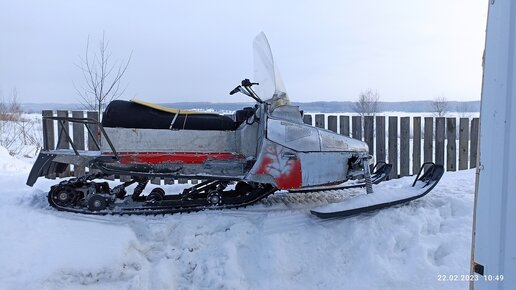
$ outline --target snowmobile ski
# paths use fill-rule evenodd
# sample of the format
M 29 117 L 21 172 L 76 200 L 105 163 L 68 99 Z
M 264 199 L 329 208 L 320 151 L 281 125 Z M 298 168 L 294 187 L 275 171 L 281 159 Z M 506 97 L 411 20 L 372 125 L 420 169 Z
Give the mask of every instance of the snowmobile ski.
M 442 165 L 437 165 L 431 162 L 424 163 L 411 187 L 399 190 L 394 193 L 382 193 L 378 192 L 369 194 L 364 194 L 342 202 L 327 205 L 311 210 L 312 214 L 322 219 L 343 218 L 373 211 L 406 203 L 424 196 L 432 190 L 437 184 L 444 173 L 444 169 Z M 424 169 L 425 173 L 421 175 Z

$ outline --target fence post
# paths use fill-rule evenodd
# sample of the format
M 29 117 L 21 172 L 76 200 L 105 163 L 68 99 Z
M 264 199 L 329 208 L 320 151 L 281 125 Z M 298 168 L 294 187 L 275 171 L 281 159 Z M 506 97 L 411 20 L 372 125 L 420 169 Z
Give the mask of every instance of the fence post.
M 307 114 L 306 113 L 303 117 L 303 122 L 308 125 L 312 126 L 312 116 Z
M 401 117 L 400 124 L 400 176 L 408 176 L 410 167 L 409 163 L 410 157 L 410 117 Z
M 54 136 L 54 121 L 52 120 L 47 120 L 42 122 L 43 128 L 43 141 L 44 147 L 42 147 L 46 150 L 53 150 L 55 149 Z M 53 111 L 51 110 L 43 110 L 42 112 L 42 116 L 45 117 L 52 117 L 53 115 Z
M 67 137 L 67 133 L 69 137 L 70 130 L 69 127 L 69 122 L 65 121 L 63 123 L 62 121 L 63 125 L 62 127 L 59 120 L 58 123 L 57 127 L 58 137 L 58 142 L 56 147 L 58 147 L 55 149 L 69 149 L 70 147 Z M 68 111 L 60 110 L 57 111 L 57 116 L 60 117 L 68 117 Z
M 85 150 L 85 140 L 84 135 L 85 133 L 84 129 L 84 125 L 79 123 L 74 123 L 72 124 L 73 134 L 73 142 L 77 150 Z M 74 165 L 74 175 L 75 177 L 79 177 L 85 175 L 85 168 L 84 166 Z M 84 112 L 82 111 L 72 111 L 72 117 L 75 118 L 84 118 Z
M 469 127 L 469 118 L 460 118 L 459 130 L 459 170 L 469 169 L 468 168 L 468 155 Z
M 444 147 L 445 133 L 445 118 L 443 117 L 437 117 L 436 120 L 436 124 L 435 129 L 436 131 L 435 136 L 436 140 L 435 147 L 435 163 L 438 164 L 444 165 L 444 151 L 445 145 Z
M 374 154 L 374 116 L 365 116 L 364 119 L 364 141 L 368 144 L 369 150 L 369 154 Z
M 470 168 L 475 168 L 477 165 L 477 152 L 478 148 L 479 128 L 479 118 L 474 118 L 471 123 L 471 132 L 470 136 L 471 140 L 470 145 Z
M 389 119 L 388 146 L 388 160 L 391 165 L 392 163 L 392 169 L 390 175 L 391 179 L 399 177 L 398 176 L 398 123 L 398 118 L 390 115 Z
M 98 126 L 96 125 L 86 125 L 90 130 L 93 136 L 93 138 L 89 133 L 88 136 L 88 142 L 87 146 L 88 150 L 92 151 L 99 150 L 101 150 L 96 147 L 94 140 L 100 145 L 99 130 Z M 93 119 L 95 120 L 99 120 L 98 116 L 98 112 L 91 111 L 87 111 L 87 118 Z M 89 170 L 90 174 L 95 172 L 94 170 L 90 169 Z
M 424 119 L 425 123 L 424 128 L 424 162 L 429 162 L 433 161 L 433 117 L 425 117 Z
M 360 140 L 362 140 L 362 120 L 361 116 L 352 116 L 352 138 Z
M 376 116 L 376 157 L 376 162 L 380 162 L 381 161 L 385 162 L 386 160 L 386 147 L 385 142 L 386 138 L 385 116 Z
M 325 115 L 323 114 L 316 114 L 315 117 L 315 126 L 321 128 L 325 129 Z
M 413 161 L 413 167 L 412 174 L 416 174 L 419 172 L 421 165 L 421 117 L 414 117 L 413 120 L 413 151 L 412 155 Z
M 349 123 L 350 123 L 349 116 L 341 116 L 339 117 L 340 121 L 340 129 L 339 133 L 342 135 L 348 136 L 349 138 L 350 134 Z
M 332 116 L 328 116 L 328 130 L 330 130 L 336 133 L 337 133 L 337 116 L 331 115 Z
M 447 129 L 446 127 L 447 135 L 447 165 L 446 170 L 449 171 L 456 171 L 456 118 L 447 118 Z
M 58 142 L 56 146 L 56 149 L 70 149 L 70 145 L 68 141 L 67 136 L 70 136 L 70 129 L 69 122 L 65 121 L 64 122 L 58 121 L 57 126 L 58 138 Z M 60 172 L 59 177 L 67 177 L 71 175 L 70 169 L 70 165 L 67 165 L 66 169 L 61 173 Z M 68 111 L 62 110 L 58 110 L 57 112 L 57 116 L 60 117 L 68 117 Z

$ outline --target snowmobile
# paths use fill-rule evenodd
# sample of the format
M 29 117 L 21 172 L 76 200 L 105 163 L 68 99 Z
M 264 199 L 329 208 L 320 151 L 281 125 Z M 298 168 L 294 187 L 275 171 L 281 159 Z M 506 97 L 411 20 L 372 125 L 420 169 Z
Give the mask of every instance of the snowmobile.
M 311 212 L 322 218 L 343 217 L 402 203 L 421 197 L 427 193 L 436 185 L 443 173 L 442 165 L 426 164 L 424 174 L 419 173 L 413 186 L 400 195 L 373 192 L 373 185 L 386 179 L 393 166 L 383 163 L 372 166 L 367 143 L 305 124 L 299 107 L 291 104 L 272 56 L 267 38 L 262 32 L 254 40 L 255 83 L 246 78 L 229 94 L 242 93 L 256 100 L 256 105 L 236 111 L 233 118 L 213 113 L 172 109 L 137 100 L 126 101 L 114 100 L 106 107 L 101 122 L 89 118 L 44 117 L 44 120 L 58 120 L 60 134 L 64 134 L 72 148 L 41 151 L 28 177 L 27 185 L 32 186 L 40 176 L 59 176 L 70 164 L 89 167 L 89 174 L 65 180 L 51 187 L 48 196 L 48 203 L 58 210 L 88 214 L 160 214 L 240 207 L 252 204 L 279 190 L 306 192 L 364 187 L 367 193 L 358 197 L 359 202 L 354 206 L 331 210 L 319 209 Z M 101 142 L 96 143 L 97 151 L 78 150 L 71 139 L 65 122 L 84 124 L 90 136 L 101 134 Z M 203 181 L 178 193 L 168 194 L 159 186 L 144 194 L 145 189 L 152 178 L 195 179 Z M 129 180 L 112 187 L 104 180 L 107 176 L 131 176 Z M 129 195 L 130 185 L 136 185 Z

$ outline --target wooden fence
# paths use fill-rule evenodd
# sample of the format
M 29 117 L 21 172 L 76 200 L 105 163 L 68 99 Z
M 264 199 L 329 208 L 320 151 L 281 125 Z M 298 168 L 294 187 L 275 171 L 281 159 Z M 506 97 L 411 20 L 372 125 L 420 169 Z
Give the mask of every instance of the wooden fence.
M 375 162 L 383 161 L 391 163 L 393 167 L 390 178 L 394 178 L 416 174 L 419 170 L 422 162 L 432 161 L 444 165 L 447 171 L 463 170 L 476 167 L 479 124 L 479 118 L 414 117 L 380 116 L 355 116 L 331 114 L 305 114 L 303 120 L 307 124 L 322 128 L 366 142 L 369 147 L 369 153 L 375 156 Z M 99 142 L 99 134 L 88 134 L 83 124 L 70 124 L 64 123 L 77 150 L 96 150 L 95 141 Z M 43 122 L 43 139 L 44 149 L 71 149 L 65 134 L 60 134 L 56 121 L 48 120 Z M 85 117 L 98 120 L 98 112 L 71 111 L 59 111 L 43 110 L 42 116 L 56 116 L 81 118 Z M 61 176 L 80 176 L 90 171 L 87 167 L 72 166 Z M 196 180 L 179 179 L 179 180 L 156 178 L 150 181 L 154 184 L 192 183 L 197 183 Z M 130 176 L 111 176 L 110 179 L 120 178 L 122 180 L 128 180 Z M 90 130 L 98 133 L 98 128 L 90 125 Z
M 369 153 L 375 156 L 376 161 L 383 161 L 391 163 L 393 167 L 390 178 L 394 178 L 417 174 L 423 162 L 431 161 L 444 165 L 447 171 L 463 170 L 476 167 L 479 126 L 479 118 L 416 117 L 380 116 L 356 116 L 325 114 L 305 114 L 303 120 L 307 124 L 322 128 L 366 142 L 369 147 Z

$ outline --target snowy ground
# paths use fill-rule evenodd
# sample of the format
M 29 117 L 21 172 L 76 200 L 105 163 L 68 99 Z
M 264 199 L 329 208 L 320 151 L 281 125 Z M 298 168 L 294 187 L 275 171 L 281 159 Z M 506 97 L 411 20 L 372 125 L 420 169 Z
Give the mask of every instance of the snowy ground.
M 22 160 L 9 156 L 6 150 L 0 147 L 0 289 L 467 289 L 467 282 L 439 282 L 438 274 L 469 274 L 469 268 L 474 180 L 474 170 L 446 173 L 441 182 L 427 197 L 404 206 L 342 220 L 322 221 L 310 215 L 308 209 L 327 200 L 334 201 L 340 198 L 334 194 L 278 194 L 257 205 L 238 210 L 210 211 L 189 214 L 151 217 L 93 217 L 57 212 L 46 205 L 46 190 L 56 181 L 40 180 L 33 189 L 24 184 L 33 159 Z M 396 190 L 398 186 L 410 184 L 412 177 L 382 183 L 377 188 Z

